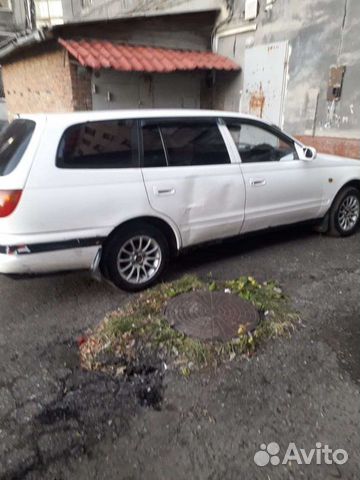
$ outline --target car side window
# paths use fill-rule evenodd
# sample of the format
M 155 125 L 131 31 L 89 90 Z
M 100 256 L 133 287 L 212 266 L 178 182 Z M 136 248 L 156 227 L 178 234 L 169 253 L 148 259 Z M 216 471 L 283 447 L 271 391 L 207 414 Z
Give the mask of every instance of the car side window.
M 144 167 L 167 167 L 167 161 L 160 129 L 158 125 L 144 125 L 142 129 L 143 147 L 143 163 Z
M 151 127 L 143 126 L 143 137 L 144 167 L 159 166 L 192 166 L 209 165 L 230 164 L 230 158 L 227 148 L 220 131 L 216 119 L 195 121 L 180 119 L 178 120 L 161 120 Z
M 243 163 L 252 163 L 282 161 L 291 161 L 298 158 L 294 143 L 284 135 L 279 134 L 257 125 L 251 123 L 231 121 L 225 121 L 238 150 Z
M 133 148 L 133 127 L 131 121 L 115 120 L 97 121 L 74 125 L 70 127 L 65 131 L 59 144 L 56 161 L 56 165 L 61 168 L 82 168 L 86 169 L 125 168 L 133 168 L 138 166 L 136 149 Z

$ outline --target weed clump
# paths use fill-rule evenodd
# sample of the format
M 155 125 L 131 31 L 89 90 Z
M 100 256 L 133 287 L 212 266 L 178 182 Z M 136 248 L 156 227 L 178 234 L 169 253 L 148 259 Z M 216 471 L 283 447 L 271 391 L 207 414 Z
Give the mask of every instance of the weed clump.
M 162 284 L 141 294 L 137 298 L 118 310 L 108 314 L 96 330 L 90 334 L 80 347 L 81 362 L 84 368 L 94 370 L 110 370 L 116 374 L 126 374 L 132 362 L 139 362 L 139 359 L 156 356 L 166 368 L 170 366 L 177 369 L 185 377 L 189 376 L 192 370 L 216 365 L 242 355 L 253 355 L 261 343 L 278 336 L 290 335 L 299 316 L 291 310 L 289 302 L 279 286 L 273 281 L 260 283 L 251 277 L 241 277 L 234 280 L 222 282 L 205 282 L 194 276 L 186 275 L 179 280 Z M 239 325 L 237 335 L 229 342 L 204 342 L 187 336 L 171 327 L 163 315 L 168 301 L 173 297 L 193 291 L 222 291 L 235 294 L 252 303 L 260 312 L 261 320 L 256 329 L 250 333 L 243 325 Z M 101 360 L 104 356 L 115 360 L 105 363 Z

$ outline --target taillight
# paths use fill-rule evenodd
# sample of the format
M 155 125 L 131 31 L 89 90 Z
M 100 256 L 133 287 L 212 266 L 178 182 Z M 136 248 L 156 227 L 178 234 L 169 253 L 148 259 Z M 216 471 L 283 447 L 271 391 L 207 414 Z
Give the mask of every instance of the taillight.
M 22 192 L 21 190 L 0 190 L 0 217 L 5 217 L 10 215 L 14 211 L 18 204 L 21 196 Z

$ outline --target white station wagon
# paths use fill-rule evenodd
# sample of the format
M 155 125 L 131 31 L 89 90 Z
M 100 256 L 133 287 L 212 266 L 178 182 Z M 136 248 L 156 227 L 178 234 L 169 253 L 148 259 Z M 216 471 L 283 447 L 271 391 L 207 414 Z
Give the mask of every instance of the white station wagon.
M 353 234 L 359 225 L 360 195 L 360 163 L 356 160 L 318 154 L 274 126 L 255 118 L 234 113 L 186 110 L 136 110 L 130 111 L 105 111 L 23 116 L 13 121 L 0 137 L 0 272 L 6 274 L 38 273 L 64 270 L 100 268 L 104 276 L 123 289 L 133 291 L 148 287 L 159 279 L 172 255 L 192 245 L 283 225 L 312 220 L 325 232 L 343 236 Z

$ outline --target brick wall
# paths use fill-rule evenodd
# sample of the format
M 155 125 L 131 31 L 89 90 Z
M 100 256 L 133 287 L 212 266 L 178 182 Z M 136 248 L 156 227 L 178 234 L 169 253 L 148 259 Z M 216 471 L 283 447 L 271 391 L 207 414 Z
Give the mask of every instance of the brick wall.
M 91 72 L 77 65 L 76 62 L 70 60 L 70 74 L 72 86 L 73 106 L 73 110 L 77 111 L 80 110 L 92 110 L 92 103 L 91 80 Z
M 304 136 L 299 135 L 295 136 L 303 143 L 310 146 L 316 148 L 319 152 L 348 157 L 358 159 L 360 159 L 360 140 L 356 139 L 350 139 L 333 137 L 311 136 Z
M 91 109 L 91 75 L 88 71 L 80 69 L 70 61 L 66 52 L 61 49 L 56 49 L 22 57 L 2 66 L 5 95 L 10 118 L 17 113 L 62 112 Z
M 34 113 L 38 112 L 67 111 L 73 110 L 72 103 L 72 86 L 68 59 L 66 54 L 61 50 L 56 50 L 18 59 L 14 62 L 3 65 L 3 76 L 5 95 L 10 116 L 19 113 Z

